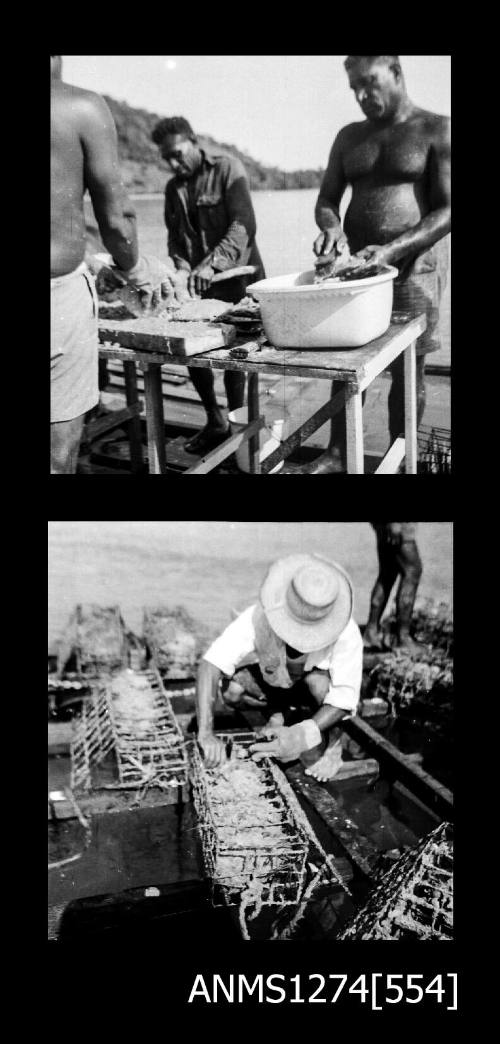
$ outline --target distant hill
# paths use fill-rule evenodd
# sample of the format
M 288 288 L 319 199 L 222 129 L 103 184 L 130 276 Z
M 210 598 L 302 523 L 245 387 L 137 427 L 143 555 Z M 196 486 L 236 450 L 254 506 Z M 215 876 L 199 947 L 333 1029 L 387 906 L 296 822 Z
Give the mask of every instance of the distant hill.
M 157 147 L 151 140 L 151 133 L 160 116 L 115 100 L 108 96 L 104 96 L 114 118 L 118 133 L 121 167 L 127 189 L 134 192 L 162 192 L 170 172 L 159 156 Z M 245 166 L 252 190 L 292 189 L 319 188 L 323 169 L 285 172 L 276 167 L 267 167 L 232 145 L 215 141 L 212 137 L 199 133 L 199 143 L 220 149 L 239 158 Z

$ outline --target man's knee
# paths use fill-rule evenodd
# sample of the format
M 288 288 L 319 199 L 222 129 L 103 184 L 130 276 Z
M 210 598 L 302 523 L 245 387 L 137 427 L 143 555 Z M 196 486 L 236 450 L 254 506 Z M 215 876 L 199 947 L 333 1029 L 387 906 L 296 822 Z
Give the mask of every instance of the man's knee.
M 242 705 L 245 691 L 244 686 L 237 681 L 232 679 L 222 693 L 222 697 L 225 704 L 231 707 L 236 707 Z
M 84 419 L 84 415 L 69 421 L 51 423 L 51 473 L 75 473 L 78 454 Z
M 319 671 L 313 671 L 304 676 L 305 683 L 313 699 L 319 703 L 322 703 L 330 688 L 330 678 L 328 672 L 324 672 L 317 670 Z
M 400 550 L 400 559 L 405 577 L 412 580 L 416 583 L 420 580 L 422 574 L 423 568 L 417 545 L 414 540 L 410 540 L 402 542 Z

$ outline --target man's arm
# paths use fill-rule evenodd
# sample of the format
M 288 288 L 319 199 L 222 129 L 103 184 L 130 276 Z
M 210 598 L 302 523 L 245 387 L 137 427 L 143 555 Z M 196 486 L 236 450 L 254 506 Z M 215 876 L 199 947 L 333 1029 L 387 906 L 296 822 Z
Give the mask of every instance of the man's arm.
M 327 167 L 324 175 L 315 209 L 315 216 L 316 222 L 321 231 L 321 235 L 316 239 L 313 249 L 318 256 L 329 255 L 335 247 L 339 253 L 344 249 L 347 241 L 342 229 L 340 217 L 340 205 L 347 183 L 345 176 L 342 156 L 344 135 L 342 130 L 335 140 L 331 150 Z
M 224 755 L 224 747 L 222 743 L 214 734 L 213 728 L 214 708 L 218 690 L 218 686 L 221 675 L 220 669 L 202 658 L 199 666 L 197 678 L 196 703 L 198 727 L 198 739 L 203 751 L 207 767 L 214 767 L 222 762 Z
M 176 190 L 173 188 L 174 180 L 173 178 L 168 181 L 165 189 L 164 210 L 164 220 L 168 235 L 168 240 L 167 247 L 169 255 L 174 263 L 175 267 L 178 271 L 186 271 L 188 274 L 191 270 L 191 266 L 188 260 L 183 254 L 181 242 L 178 238 L 175 223 L 173 202 L 171 197 Z
M 429 194 L 431 210 L 421 222 L 384 246 L 368 246 L 356 256 L 362 256 L 371 264 L 396 264 L 406 257 L 423 253 L 448 234 L 451 229 L 451 124 L 448 118 L 442 117 L 438 124 L 429 152 L 428 164 Z
M 89 191 L 103 243 L 120 269 L 128 270 L 134 267 L 138 260 L 138 247 L 135 211 L 126 195 L 120 174 L 119 165 L 116 128 L 110 111 L 105 101 L 97 95 L 89 94 L 80 101 L 79 130 L 84 157 L 84 184 Z
M 247 263 L 249 252 L 249 244 L 256 232 L 256 224 L 249 184 L 242 164 L 236 159 L 230 158 L 223 180 L 224 202 L 228 217 L 228 224 L 223 236 L 203 261 L 193 270 L 188 283 L 190 293 L 200 294 L 208 289 L 215 273 L 224 271 Z

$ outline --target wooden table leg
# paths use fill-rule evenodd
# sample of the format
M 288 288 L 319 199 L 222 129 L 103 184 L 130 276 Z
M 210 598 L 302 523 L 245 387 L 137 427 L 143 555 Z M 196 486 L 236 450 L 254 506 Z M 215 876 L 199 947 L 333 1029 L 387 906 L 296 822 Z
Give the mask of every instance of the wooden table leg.
M 347 474 L 364 474 L 364 449 L 362 403 L 362 392 L 351 391 L 347 386 L 345 394 L 346 432 L 347 470 Z
M 404 399 L 405 421 L 405 474 L 417 474 L 418 455 L 417 438 L 417 403 L 416 380 L 416 342 L 414 342 L 405 350 L 404 359 Z
M 258 373 L 250 373 L 248 379 L 248 420 L 249 424 L 258 419 L 259 415 L 259 377 Z M 249 441 L 250 474 L 260 474 L 260 432 L 257 432 Z
M 144 465 L 140 415 L 136 415 L 128 421 L 128 428 L 130 451 L 131 471 L 135 474 L 142 472 Z M 123 367 L 125 384 L 125 390 L 127 406 L 132 406 L 137 404 L 139 400 L 137 385 L 137 375 L 135 362 L 131 361 L 123 363 Z
M 144 383 L 144 387 L 146 410 L 146 420 L 148 440 L 149 474 L 166 474 L 166 460 L 165 437 L 161 375 L 161 364 L 142 364 Z

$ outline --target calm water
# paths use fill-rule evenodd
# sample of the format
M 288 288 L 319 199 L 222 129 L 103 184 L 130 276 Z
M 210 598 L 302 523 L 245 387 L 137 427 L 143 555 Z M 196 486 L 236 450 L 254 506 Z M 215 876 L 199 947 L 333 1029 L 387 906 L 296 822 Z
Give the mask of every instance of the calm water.
M 299 551 L 319 552 L 337 560 L 351 573 L 355 590 L 355 618 L 361 623 L 366 620 L 371 588 L 376 578 L 377 562 L 374 532 L 368 523 L 331 523 L 104 521 L 56 521 L 49 523 L 49 641 L 53 641 L 65 625 L 76 603 L 94 601 L 100 604 L 120 604 L 127 624 L 140 634 L 143 605 L 165 602 L 170 605 L 182 605 L 214 635 L 229 623 L 231 608 L 245 608 L 256 596 L 267 567 L 274 558 Z M 420 591 L 422 596 L 450 601 L 452 588 L 452 527 L 450 523 L 420 523 L 418 540 L 424 568 Z
M 311 190 L 273 191 L 254 192 L 252 196 L 257 220 L 257 239 L 268 277 L 307 270 L 313 266 L 312 244 L 318 232 L 314 219 L 314 208 L 317 196 L 317 189 Z M 166 254 L 166 234 L 163 218 L 163 196 L 134 196 L 134 204 L 137 210 L 140 247 L 144 252 L 151 252 L 163 258 Z M 450 284 L 448 283 L 442 306 L 442 326 L 443 354 L 442 362 L 449 361 L 450 339 Z

